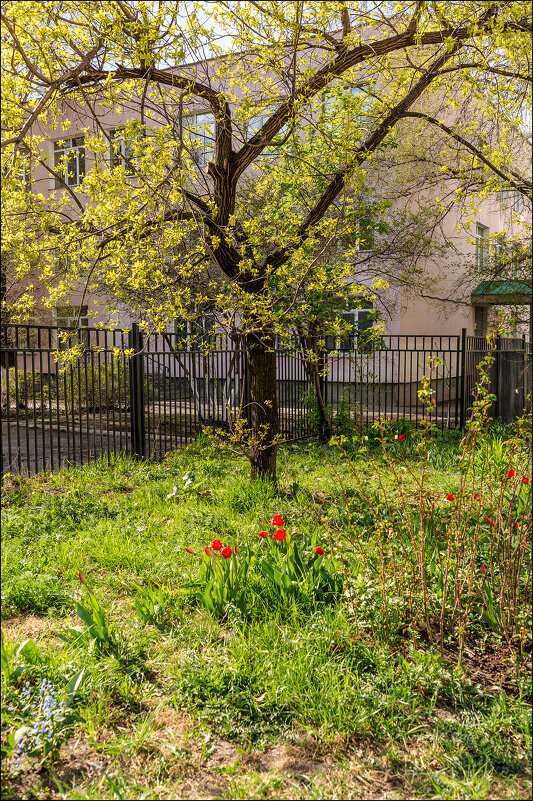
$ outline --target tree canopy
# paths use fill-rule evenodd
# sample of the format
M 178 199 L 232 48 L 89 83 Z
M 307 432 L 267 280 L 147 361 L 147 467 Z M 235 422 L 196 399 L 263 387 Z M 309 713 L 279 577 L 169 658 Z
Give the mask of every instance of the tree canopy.
M 208 308 L 244 337 L 251 361 L 252 430 L 263 437 L 252 457 L 253 474 L 275 474 L 277 414 L 273 345 L 275 333 L 314 328 L 341 298 L 371 295 L 392 254 L 417 253 L 429 246 L 429 235 L 452 202 L 473 208 L 498 189 L 532 196 L 524 150 L 524 121 L 531 109 L 530 6 L 528 2 L 184 2 L 16 2 L 2 2 L 3 132 L 2 146 L 4 263 L 23 288 L 11 310 L 28 317 L 35 303 L 55 305 L 80 285 L 106 298 L 110 307 L 126 305 L 149 325 L 162 327 L 169 318 L 191 318 Z M 20 191 L 28 169 L 32 175 L 31 191 Z M 370 244 L 382 257 L 379 265 L 369 257 Z

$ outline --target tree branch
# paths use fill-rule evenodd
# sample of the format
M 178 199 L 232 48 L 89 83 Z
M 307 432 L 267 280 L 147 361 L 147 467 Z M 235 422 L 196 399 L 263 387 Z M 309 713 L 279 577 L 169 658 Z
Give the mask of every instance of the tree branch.
M 476 147 L 448 126 L 440 121 L 424 113 L 407 111 L 403 115 L 403 117 L 424 119 L 442 130 L 449 136 L 464 146 L 493 172 L 517 190 L 531 199 L 532 183 L 518 173 L 511 169 L 506 174 L 492 162 Z
M 376 129 L 363 143 L 358 149 L 352 162 L 335 176 L 299 228 L 294 242 L 278 251 L 267 258 L 266 263 L 269 267 L 275 269 L 285 262 L 291 252 L 301 245 L 309 234 L 310 229 L 320 221 L 344 187 L 348 176 L 376 150 L 399 120 L 406 115 L 407 110 L 419 97 L 436 76 L 441 67 L 452 57 L 462 45 L 462 41 L 456 41 L 454 47 L 449 51 L 438 57 L 415 85 L 402 100 L 389 113 Z
M 462 42 L 472 35 L 471 25 L 456 29 L 449 28 L 418 34 L 416 28 L 380 41 L 360 45 L 351 50 L 346 50 L 338 54 L 332 63 L 319 70 L 297 93 L 296 99 L 288 98 L 242 148 L 233 155 L 233 169 L 236 179 L 242 174 L 266 145 L 272 140 L 294 113 L 294 106 L 296 101 L 300 104 L 312 98 L 334 79 L 356 65 L 373 58 L 391 53 L 399 49 L 414 45 L 421 46 L 432 44 L 440 44 L 451 37 L 457 42 Z M 486 29 L 497 10 L 497 5 L 491 4 L 478 21 L 478 27 Z M 416 17 L 416 11 L 411 23 Z

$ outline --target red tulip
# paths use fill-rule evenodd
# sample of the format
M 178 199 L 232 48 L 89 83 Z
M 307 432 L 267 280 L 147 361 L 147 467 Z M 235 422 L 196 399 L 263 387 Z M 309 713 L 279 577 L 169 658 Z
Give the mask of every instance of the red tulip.
M 282 541 L 286 539 L 286 532 L 284 529 L 280 528 L 274 533 L 273 538 L 277 541 Z
M 474 494 L 473 496 L 474 500 L 475 498 L 476 500 L 481 498 L 481 495 L 477 494 Z
M 485 575 L 487 572 L 487 567 L 483 564 L 482 563 L 480 569 L 482 574 Z
M 209 556 L 213 556 L 214 555 L 213 553 L 208 546 L 204 546 L 204 550 L 205 554 Z
M 265 531 L 260 531 L 259 534 L 260 537 L 264 539 L 269 537 L 269 533 Z
M 506 475 L 507 475 L 508 478 L 512 478 L 515 477 L 515 472 L 512 468 L 508 470 Z
M 187 553 L 194 554 L 194 551 L 190 548 L 186 547 L 185 549 Z
M 232 555 L 232 549 L 229 547 L 224 547 L 221 552 L 222 556 L 227 559 L 228 557 L 229 559 Z
M 522 480 L 522 484 L 524 485 L 528 485 L 530 482 L 530 478 L 528 477 L 524 477 Z
M 271 525 L 279 527 L 284 525 L 284 521 L 283 520 L 279 514 L 276 514 L 271 520 Z
M 403 434 L 399 434 L 398 440 L 399 439 L 401 441 L 405 440 L 405 435 Z
M 85 576 L 80 572 L 78 572 L 78 576 L 79 580 L 82 584 L 87 584 Z
M 432 502 L 431 507 L 433 509 L 435 509 L 435 502 Z
M 318 545 L 315 549 L 315 553 L 319 555 L 324 555 L 325 553 L 325 551 L 319 546 Z
M 446 496 L 448 501 L 454 501 L 455 499 L 454 495 L 450 493 Z
M 217 539 L 212 542 L 211 546 L 213 550 L 218 551 L 222 549 L 222 544 L 220 540 L 218 539 Z

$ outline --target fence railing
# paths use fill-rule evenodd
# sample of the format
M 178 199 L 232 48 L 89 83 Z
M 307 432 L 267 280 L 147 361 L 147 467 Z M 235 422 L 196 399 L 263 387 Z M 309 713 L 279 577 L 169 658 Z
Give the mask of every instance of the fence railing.
M 146 458 L 161 455 L 194 439 L 201 430 L 230 429 L 233 420 L 249 411 L 246 355 L 238 340 L 222 348 L 203 351 L 179 348 L 174 335 L 165 333 L 144 336 L 135 323 L 129 332 L 89 327 L 61 332 L 53 326 L 15 325 L 1 327 L 1 362 L 2 472 L 54 470 L 62 465 L 88 463 L 103 454 L 122 453 Z M 384 336 L 375 342 L 342 341 L 343 349 L 321 352 L 317 365 L 296 346 L 276 349 L 277 387 L 281 435 L 287 440 L 295 440 L 316 434 L 317 384 L 330 420 L 348 415 L 361 428 L 383 418 L 408 419 L 416 428 L 425 412 L 417 394 L 423 375 L 430 377 L 436 403 L 430 419 L 440 428 L 463 426 L 467 412 L 477 364 L 486 352 L 485 339 L 466 337 L 465 331 L 459 336 Z M 512 353 L 513 369 L 505 367 L 509 359 L 501 355 L 494 379 L 502 387 L 512 386 L 512 412 L 508 412 L 509 391 L 497 410 L 500 416 L 520 413 L 531 382 L 531 345 L 519 339 L 513 347 L 507 339 L 498 352 Z

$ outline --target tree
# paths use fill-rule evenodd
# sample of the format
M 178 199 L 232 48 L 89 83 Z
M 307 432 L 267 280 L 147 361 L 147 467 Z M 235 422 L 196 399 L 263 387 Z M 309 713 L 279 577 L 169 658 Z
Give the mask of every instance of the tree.
M 420 135 L 430 136 L 441 161 L 430 166 L 435 182 L 451 181 L 479 195 L 498 184 L 529 195 L 532 187 L 515 160 L 520 115 L 530 94 L 528 40 L 531 29 L 530 4 L 525 2 L 251 2 L 184 3 L 172 2 L 17 2 L 2 2 L 4 90 L 4 249 L 15 257 L 19 277 L 40 274 L 53 304 L 79 282 L 141 312 L 148 325 L 162 326 L 169 317 L 192 318 L 203 305 L 219 311 L 244 340 L 249 360 L 253 476 L 275 476 L 278 422 L 274 344 L 277 333 L 314 325 L 328 298 L 353 296 L 354 302 L 370 288 L 353 282 L 353 258 L 369 230 L 386 231 L 381 215 L 386 206 L 378 197 L 369 216 L 369 183 L 379 187 L 381 164 L 409 173 L 409 152 L 419 152 Z M 20 180 L 22 157 L 54 178 L 57 188 L 52 194 L 13 191 Z M 52 164 L 44 149 L 51 128 L 68 138 L 73 119 L 84 134 L 84 170 L 79 156 L 60 146 Z M 105 116 L 116 107 L 132 111 L 122 131 L 111 133 Z M 497 92 L 497 120 L 485 137 L 476 135 L 476 121 L 495 118 L 495 88 Z M 346 243 L 345 252 L 333 258 L 330 247 L 339 240 Z M 413 171 L 426 178 L 429 164 L 421 158 Z

